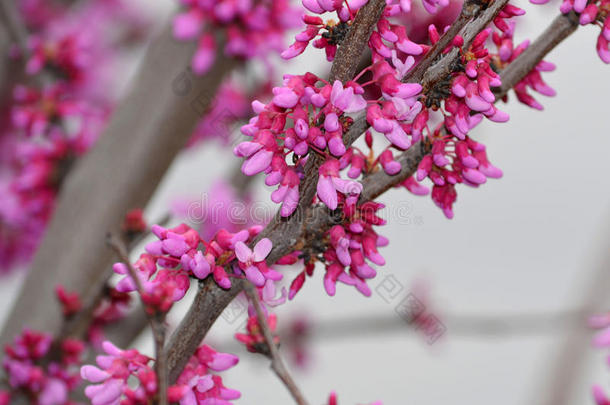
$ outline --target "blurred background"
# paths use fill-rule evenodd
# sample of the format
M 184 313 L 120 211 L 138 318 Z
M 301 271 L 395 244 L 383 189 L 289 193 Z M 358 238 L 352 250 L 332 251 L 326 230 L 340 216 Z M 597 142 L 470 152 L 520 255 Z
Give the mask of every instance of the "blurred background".
M 548 403 L 554 394 L 561 397 L 552 404 L 591 404 L 590 385 L 597 382 L 610 389 L 610 380 L 603 351 L 592 349 L 583 308 L 593 307 L 603 312 L 605 286 L 609 286 L 610 189 L 608 185 L 610 138 L 607 122 L 610 70 L 598 58 L 594 49 L 598 30 L 584 26 L 545 59 L 557 65 L 557 70 L 543 77 L 559 94 L 554 98 L 539 98 L 546 110 L 540 113 L 514 101 L 500 107 L 512 116 L 508 124 L 483 123 L 471 135 L 486 144 L 491 162 L 503 170 L 505 176 L 476 189 L 460 187 L 454 220 L 447 220 L 428 197 L 416 197 L 399 188 L 381 196 L 388 224 L 378 230 L 391 241 L 381 252 L 388 262 L 370 284 L 374 294 L 368 299 L 352 288 L 340 285 L 334 298 L 326 296 L 319 271 L 305 285 L 294 301 L 277 309 L 280 330 L 289 331 L 298 319 L 309 333 L 298 350 L 303 357 L 300 366 L 290 361 L 290 367 L 312 404 L 323 404 L 331 390 L 337 390 L 341 404 L 365 403 L 380 399 L 387 405 L 457 403 L 508 405 Z M 237 304 L 220 318 L 207 339 L 216 349 L 240 354 L 240 365 L 223 375 L 227 385 L 242 391 L 241 404 L 292 403 L 288 393 L 269 369 L 267 359 L 248 353 L 231 338 L 246 323 L 245 309 Z M 162 217 L 178 194 L 198 200 L 222 174 L 233 169 L 237 161 L 229 149 L 213 141 L 184 151 L 166 176 L 145 216 L 150 220 Z M 396 310 L 411 292 L 441 323 L 441 332 L 433 339 L 400 317 Z M 558 3 L 542 6 L 517 1 L 529 13 L 515 35 L 517 39 L 535 38 L 558 13 Z M 278 60 L 277 73 L 325 72 L 321 51 L 311 49 L 288 65 Z M 0 317 L 4 319 L 25 273 L 16 271 L 0 282 Z M 160 28 L 175 7 L 174 0 L 137 1 Z M 131 81 L 142 53 L 125 54 L 124 86 Z M 271 214 L 275 209 L 269 200 L 270 189 L 258 182 L 255 196 Z M 137 343 L 151 353 L 153 344 L 146 334 Z M 291 360 L 296 349 L 287 344 L 282 352 Z M 174 326 L 180 318 L 179 309 L 170 315 Z

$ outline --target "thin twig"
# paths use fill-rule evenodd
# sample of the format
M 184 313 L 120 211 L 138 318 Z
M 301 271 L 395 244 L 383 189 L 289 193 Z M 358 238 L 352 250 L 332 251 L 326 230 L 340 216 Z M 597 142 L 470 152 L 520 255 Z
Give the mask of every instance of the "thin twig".
M 278 349 L 274 342 L 274 338 L 268 323 L 267 318 L 262 308 L 258 294 L 255 287 L 250 283 L 246 281 L 244 288 L 246 294 L 252 303 L 256 312 L 258 323 L 268 348 L 271 359 L 271 367 L 276 374 L 284 384 L 291 394 L 298 405 L 307 405 L 308 403 L 285 366 Z
M 167 405 L 167 391 L 168 385 L 166 361 L 164 349 L 166 329 L 165 322 L 165 313 L 161 312 L 150 313 L 143 299 L 144 289 L 136 269 L 133 266 L 128 256 L 125 244 L 111 234 L 107 235 L 107 243 L 116 253 L 120 261 L 124 263 L 128 269 L 129 275 L 134 282 L 148 318 L 154 340 L 155 348 L 155 372 L 157 377 L 158 387 L 158 404 L 163 405 Z

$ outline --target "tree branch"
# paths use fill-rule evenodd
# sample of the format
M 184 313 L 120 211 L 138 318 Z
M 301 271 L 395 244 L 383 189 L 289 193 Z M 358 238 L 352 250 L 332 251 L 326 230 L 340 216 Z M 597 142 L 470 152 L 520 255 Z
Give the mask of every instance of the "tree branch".
M 284 384 L 291 394 L 298 405 L 309 405 L 287 369 L 282 359 L 278 349 L 274 342 L 274 338 L 268 323 L 267 318 L 262 308 L 258 294 L 254 286 L 250 282 L 245 282 L 245 293 L 251 301 L 254 307 L 257 317 L 258 323 L 268 348 L 271 359 L 271 367 L 276 374 Z

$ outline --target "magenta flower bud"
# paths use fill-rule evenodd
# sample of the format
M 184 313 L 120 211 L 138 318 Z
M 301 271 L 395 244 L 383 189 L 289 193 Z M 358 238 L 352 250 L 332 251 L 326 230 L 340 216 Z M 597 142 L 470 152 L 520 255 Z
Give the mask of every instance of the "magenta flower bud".
M 379 155 L 379 161 L 383 168 L 386 173 L 390 175 L 394 175 L 401 171 L 401 167 L 400 163 L 395 160 L 392 153 L 389 149 L 387 149 Z
M 462 174 L 466 180 L 467 180 L 471 183 L 476 184 L 483 184 L 487 181 L 485 175 L 478 170 L 476 169 L 465 168 L 462 172 Z
M 421 181 L 428 176 L 432 168 L 432 166 L 433 160 L 431 155 L 427 155 L 423 157 L 423 158 L 420 162 L 417 169 L 416 176 L 417 181 Z

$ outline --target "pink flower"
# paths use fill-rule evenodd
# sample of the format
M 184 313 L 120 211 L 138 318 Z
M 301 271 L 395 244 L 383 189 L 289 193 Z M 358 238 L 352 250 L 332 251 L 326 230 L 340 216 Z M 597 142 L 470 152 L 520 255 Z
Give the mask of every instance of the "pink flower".
M 341 179 L 339 176 L 339 161 L 331 158 L 321 165 L 319 169 L 319 178 L 317 186 L 317 194 L 321 201 L 325 203 L 331 210 L 335 210 L 338 205 L 338 199 L 337 192 L 338 192 L 348 195 L 357 195 L 361 193 L 362 189 L 362 184 L 355 181 Z
M 281 278 L 280 274 L 268 268 L 265 262 L 265 259 L 271 251 L 272 247 L 272 242 L 267 238 L 262 238 L 255 246 L 253 251 L 247 245 L 242 242 L 237 242 L 235 246 L 235 253 L 239 262 L 239 266 L 245 273 L 247 278 L 256 286 L 260 287 L 264 285 L 267 278 L 272 280 Z
M 271 131 L 264 130 L 257 133 L 252 142 L 243 142 L 236 146 L 233 153 L 238 156 L 247 158 L 242 167 L 242 172 L 249 176 L 265 171 L 271 164 L 274 153 L 278 147 Z
M 297 174 L 292 170 L 287 170 L 277 190 L 272 193 L 271 198 L 274 203 L 283 203 L 280 212 L 281 216 L 286 217 L 291 215 L 298 206 L 299 196 L 299 187 L 300 180 Z
M 364 110 L 367 104 L 362 96 L 354 93 L 354 89 L 351 87 L 344 88 L 342 83 L 337 79 L 333 84 L 330 99 L 331 103 L 340 110 L 347 113 L 353 113 Z

